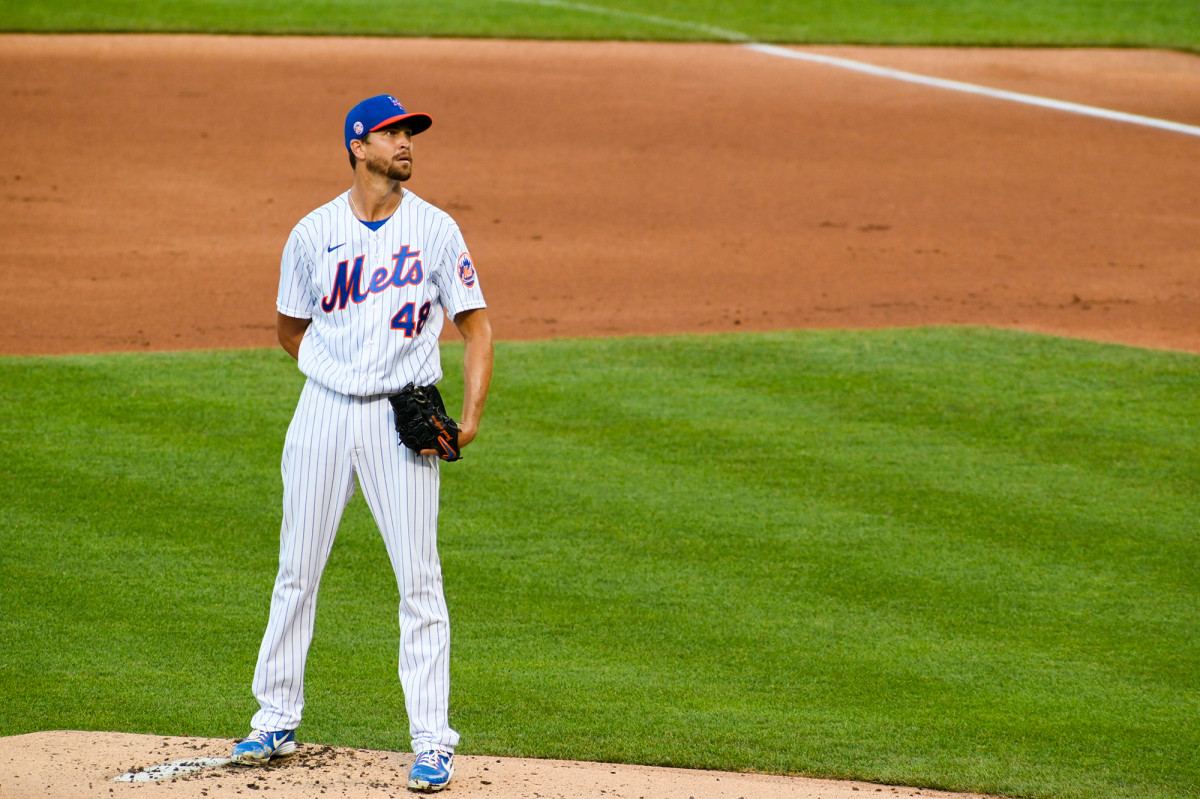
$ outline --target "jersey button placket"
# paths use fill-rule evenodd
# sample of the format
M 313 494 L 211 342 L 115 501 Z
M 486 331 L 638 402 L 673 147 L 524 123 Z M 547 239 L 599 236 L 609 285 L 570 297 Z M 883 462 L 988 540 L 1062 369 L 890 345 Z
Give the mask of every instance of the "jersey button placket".
M 367 326 L 366 352 L 362 364 L 363 377 L 370 377 L 378 359 L 375 355 L 375 337 L 378 333 L 378 311 L 376 302 L 378 295 L 374 293 L 369 293 L 366 299 L 366 307 L 363 312 Z M 366 278 L 369 283 L 378 267 L 379 239 L 378 231 L 373 231 L 368 240 L 368 245 Z
M 385 303 L 381 300 L 387 290 L 373 296 L 372 300 L 374 304 L 374 315 L 376 320 L 377 330 L 382 331 L 386 330 L 390 321 L 383 318 L 385 313 Z M 379 242 L 378 234 L 374 243 L 372 255 L 373 270 L 377 271 L 385 267 L 383 249 Z

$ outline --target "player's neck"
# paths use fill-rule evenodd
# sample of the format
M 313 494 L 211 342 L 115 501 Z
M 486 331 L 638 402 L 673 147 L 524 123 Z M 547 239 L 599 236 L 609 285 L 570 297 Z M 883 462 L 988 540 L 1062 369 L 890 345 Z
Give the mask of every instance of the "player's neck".
M 403 189 L 399 181 L 361 181 L 357 175 L 350 191 L 350 199 L 351 209 L 359 219 L 369 222 L 381 221 L 393 215 L 403 199 Z

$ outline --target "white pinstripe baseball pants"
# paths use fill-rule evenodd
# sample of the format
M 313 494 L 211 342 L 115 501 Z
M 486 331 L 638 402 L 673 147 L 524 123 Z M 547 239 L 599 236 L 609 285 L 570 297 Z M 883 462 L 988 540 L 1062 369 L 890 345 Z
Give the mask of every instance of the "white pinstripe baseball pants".
M 398 443 L 392 410 L 386 396 L 352 397 L 333 392 L 310 380 L 305 385 L 286 436 L 282 461 L 284 494 L 279 563 L 267 628 L 261 645 L 252 688 L 261 708 L 250 722 L 255 729 L 296 729 L 304 704 L 304 678 L 306 659 L 313 634 L 318 586 L 344 509 L 354 491 L 355 474 L 384 540 L 400 591 L 399 620 L 400 633 L 399 674 L 409 718 L 413 751 L 419 752 L 434 748 L 454 749 L 460 739 L 448 721 L 449 669 L 449 622 L 436 543 L 439 490 L 439 461 L 431 456 L 420 456 Z

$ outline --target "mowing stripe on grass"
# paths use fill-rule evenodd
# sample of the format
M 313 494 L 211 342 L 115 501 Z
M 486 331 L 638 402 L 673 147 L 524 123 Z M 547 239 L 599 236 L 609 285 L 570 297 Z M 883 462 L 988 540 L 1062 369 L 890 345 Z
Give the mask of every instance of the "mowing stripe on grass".
M 707 34 L 719 39 L 731 42 L 752 42 L 754 38 L 744 33 L 693 22 L 676 20 L 654 15 L 608 8 L 563 0 L 498 0 L 502 2 L 564 9 L 605 16 L 636 20 L 666 27 L 695 31 Z
M 970 83 L 945 79 L 879 66 L 844 58 L 811 53 L 753 41 L 748 34 L 698 23 L 562 0 L 500 0 L 500 2 L 566 9 L 587 13 L 635 20 L 663 26 L 700 32 L 731 43 L 742 43 L 747 49 L 763 54 L 831 66 L 884 78 L 937 88 L 989 97 L 995 99 L 1113 121 L 1137 125 L 1200 137 L 1200 127 L 1166 120 L 1028 94 L 997 89 Z

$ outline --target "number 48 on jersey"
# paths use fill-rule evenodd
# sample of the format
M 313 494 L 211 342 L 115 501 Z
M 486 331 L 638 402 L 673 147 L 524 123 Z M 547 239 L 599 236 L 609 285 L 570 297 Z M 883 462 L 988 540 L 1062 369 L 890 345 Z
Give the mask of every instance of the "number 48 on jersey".
M 431 303 L 427 301 L 420 308 L 419 312 L 416 312 L 416 305 L 412 302 L 406 303 L 396 315 L 392 318 L 390 328 L 397 330 L 403 330 L 405 337 L 411 338 L 415 335 L 420 335 L 428 319 L 431 309 Z

